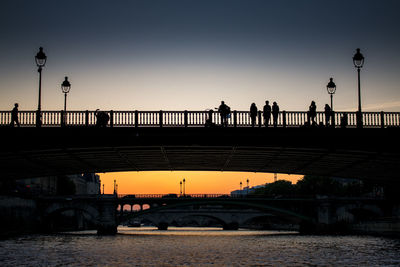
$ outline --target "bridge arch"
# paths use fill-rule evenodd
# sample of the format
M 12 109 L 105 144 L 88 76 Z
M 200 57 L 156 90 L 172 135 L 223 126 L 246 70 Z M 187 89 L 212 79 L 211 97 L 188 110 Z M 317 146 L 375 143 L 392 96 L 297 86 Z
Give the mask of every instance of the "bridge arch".
M 182 203 L 178 203 L 163 205 L 149 209 L 134 213 L 126 214 L 120 217 L 120 220 L 126 220 L 141 216 L 147 214 L 156 213 L 160 211 L 164 211 L 169 210 L 191 206 L 202 205 L 220 205 L 235 206 L 254 209 L 255 210 L 272 214 L 282 217 L 291 221 L 299 223 L 302 222 L 315 223 L 314 218 L 308 216 L 291 210 L 264 204 L 252 203 L 247 202 L 243 201 L 235 201 L 235 202 L 223 200 L 217 200 L 209 201 L 199 200 L 197 201 L 193 201 Z M 226 222 L 220 219 L 223 223 L 222 224 L 232 223 L 230 222 Z
M 87 227 L 87 223 L 89 224 L 88 227 L 96 227 L 99 222 L 99 212 L 96 207 L 94 207 L 91 205 L 79 203 L 80 204 L 71 203 L 62 203 L 54 203 L 45 209 L 43 219 L 45 225 L 50 231 L 54 230 L 58 228 L 60 222 L 58 221 L 62 214 L 71 210 L 74 214 L 74 220 L 79 220 L 77 227 L 84 229 Z M 78 217 L 76 213 L 80 214 Z

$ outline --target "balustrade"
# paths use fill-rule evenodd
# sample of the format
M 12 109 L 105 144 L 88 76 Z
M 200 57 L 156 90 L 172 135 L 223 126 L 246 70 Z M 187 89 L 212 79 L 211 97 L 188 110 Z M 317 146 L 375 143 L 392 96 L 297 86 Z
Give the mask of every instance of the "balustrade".
M 204 127 L 210 114 L 207 110 L 205 111 L 105 111 L 110 117 L 108 126 L 117 127 Z M 95 111 L 56 111 L 42 111 L 42 127 L 73 126 L 94 126 L 96 123 L 96 116 Z M 400 127 L 400 112 L 362 112 L 364 128 L 369 128 Z M 308 119 L 306 111 L 281 111 L 278 116 L 278 127 L 300 127 L 306 125 Z M 228 127 L 251 127 L 251 119 L 248 111 L 238 111 L 234 110 L 227 119 Z M 341 127 L 342 117 L 347 113 L 347 127 L 356 127 L 356 112 L 346 112 L 340 111 L 333 113 L 333 118 L 330 119 L 330 125 L 333 121 L 335 127 Z M 19 121 L 22 127 L 33 127 L 36 123 L 36 111 L 19 111 Z M 11 124 L 11 111 L 0 111 L 0 125 L 5 126 Z M 314 121 L 318 124 L 325 124 L 325 112 L 318 112 Z M 218 112 L 211 112 L 212 122 L 217 125 L 221 125 L 221 119 Z M 263 117 L 259 115 L 255 125 L 264 127 Z M 271 128 L 273 124 L 272 115 L 269 124 Z

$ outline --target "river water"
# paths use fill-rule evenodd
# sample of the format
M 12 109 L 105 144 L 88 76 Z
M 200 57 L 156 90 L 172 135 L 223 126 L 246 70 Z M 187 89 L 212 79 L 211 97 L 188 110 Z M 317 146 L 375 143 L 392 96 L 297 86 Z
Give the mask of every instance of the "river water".
M 28 235 L 0 241 L 0 266 L 7 266 L 400 266 L 400 240 L 395 239 L 365 236 L 304 236 L 290 232 L 241 230 L 237 231 L 225 231 L 215 228 L 170 228 L 166 231 L 159 231 L 154 228 L 143 227 L 139 228 L 119 227 L 117 236 L 97 236 L 94 231 L 89 231 L 48 235 Z

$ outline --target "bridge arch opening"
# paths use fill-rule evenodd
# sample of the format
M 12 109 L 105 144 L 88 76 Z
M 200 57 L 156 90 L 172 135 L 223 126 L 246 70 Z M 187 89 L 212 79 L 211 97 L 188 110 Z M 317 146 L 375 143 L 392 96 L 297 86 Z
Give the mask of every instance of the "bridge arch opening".
M 48 213 L 44 216 L 44 230 L 52 232 L 70 231 L 85 230 L 93 230 L 97 229 L 98 224 L 97 219 L 98 216 L 97 211 L 89 210 L 84 208 L 74 207 L 64 207 L 59 209 L 53 210 Z

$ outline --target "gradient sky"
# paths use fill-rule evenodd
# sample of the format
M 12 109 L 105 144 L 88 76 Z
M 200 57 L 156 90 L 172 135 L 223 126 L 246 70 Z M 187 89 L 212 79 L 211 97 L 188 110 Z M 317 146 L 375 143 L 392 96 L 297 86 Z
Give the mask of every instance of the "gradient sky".
M 398 84 L 400 57 L 400 0 L 330 0 L 162 0 L 60 0 L 54 1 L 2 0 L 0 12 L 0 110 L 11 110 L 15 102 L 20 103 L 20 110 L 33 110 L 37 109 L 38 79 L 34 57 L 41 45 L 49 58 L 43 72 L 42 97 L 42 110 L 60 110 L 64 107 L 60 84 L 67 75 L 72 85 L 68 98 L 68 110 L 104 109 L 123 110 L 202 110 L 217 107 L 222 99 L 234 110 L 247 110 L 253 101 L 261 108 L 265 100 L 277 101 L 282 110 L 306 110 L 313 99 L 317 102 L 317 110 L 322 110 L 325 103 L 330 103 L 325 87 L 332 76 L 338 88 L 334 98 L 334 110 L 357 110 L 357 75 L 352 60 L 356 47 L 360 48 L 366 59 L 361 73 L 363 111 L 400 111 L 400 92 Z
M 64 76 L 69 76 L 72 86 L 68 99 L 68 108 L 75 110 L 89 109 L 140 110 L 202 110 L 215 107 L 224 99 L 232 109 L 247 110 L 253 101 L 261 108 L 266 99 L 277 101 L 282 110 L 306 110 L 312 99 L 316 101 L 318 110 L 322 110 L 325 103 L 330 101 L 325 87 L 331 75 L 338 86 L 334 101 L 335 110 L 355 110 L 357 106 L 356 72 L 351 60 L 356 48 L 360 47 L 366 59 L 362 74 L 362 97 L 364 110 L 400 111 L 400 91 L 397 84 L 400 60 L 400 1 L 338 0 L 333 1 L 313 0 L 294 1 L 290 0 L 159 0 L 133 1 L 80 0 L 56 1 L 2 0 L 0 13 L 0 70 L 1 110 L 10 110 L 14 102 L 20 103 L 20 110 L 31 110 L 37 108 L 38 80 L 34 58 L 39 46 L 43 46 L 48 58 L 43 75 L 42 110 L 59 110 L 63 108 L 63 97 L 60 86 Z

